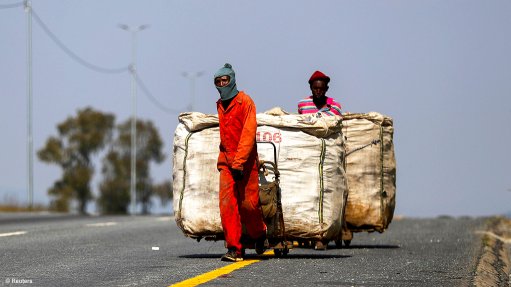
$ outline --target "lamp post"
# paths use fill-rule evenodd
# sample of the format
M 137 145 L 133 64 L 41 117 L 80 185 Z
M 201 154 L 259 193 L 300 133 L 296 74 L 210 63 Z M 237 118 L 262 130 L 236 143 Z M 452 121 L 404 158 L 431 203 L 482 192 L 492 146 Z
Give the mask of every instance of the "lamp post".
M 137 33 L 149 27 L 148 25 L 141 25 L 135 28 L 131 28 L 130 26 L 123 24 L 119 24 L 118 27 L 122 29 L 131 33 L 132 39 L 132 59 L 130 67 L 129 67 L 131 75 L 131 85 L 132 107 L 131 130 L 131 162 L 130 185 L 131 209 L 131 215 L 136 214 L 136 128 L 137 106 L 136 108 L 137 100 L 136 71 L 136 39 Z
M 27 14 L 27 166 L 27 183 L 28 203 L 28 207 L 31 211 L 33 207 L 33 138 L 32 115 L 32 87 L 33 89 L 32 80 L 32 10 L 31 1 L 25 0 L 24 3 L 24 9 Z
M 191 99 L 191 103 L 189 106 L 189 110 L 192 111 L 194 110 L 195 106 L 195 84 L 196 78 L 197 78 L 203 75 L 205 73 L 202 71 L 198 71 L 200 72 L 183 72 L 182 75 L 183 77 L 188 78 L 190 79 L 190 83 Z

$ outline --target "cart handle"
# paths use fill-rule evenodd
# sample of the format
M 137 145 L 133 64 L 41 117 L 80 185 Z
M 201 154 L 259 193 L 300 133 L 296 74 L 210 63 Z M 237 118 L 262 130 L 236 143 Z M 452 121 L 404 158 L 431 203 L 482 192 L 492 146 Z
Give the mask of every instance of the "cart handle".
M 277 169 L 277 154 L 276 149 L 277 151 L 275 144 L 273 142 L 267 141 L 256 141 L 257 144 L 271 144 L 273 146 L 274 160 L 274 165 L 272 162 L 272 166 L 273 164 L 276 171 Z

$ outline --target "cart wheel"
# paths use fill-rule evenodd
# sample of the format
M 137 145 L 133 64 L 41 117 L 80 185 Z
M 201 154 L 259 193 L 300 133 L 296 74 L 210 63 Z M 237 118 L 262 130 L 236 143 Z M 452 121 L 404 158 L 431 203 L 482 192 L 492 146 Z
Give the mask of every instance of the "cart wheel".
M 335 244 L 337 248 L 342 248 L 342 240 L 335 240 Z
M 283 254 L 283 250 L 281 249 L 273 249 L 275 257 L 280 258 Z
M 351 242 L 351 240 L 343 240 L 345 246 L 348 247 L 350 246 Z

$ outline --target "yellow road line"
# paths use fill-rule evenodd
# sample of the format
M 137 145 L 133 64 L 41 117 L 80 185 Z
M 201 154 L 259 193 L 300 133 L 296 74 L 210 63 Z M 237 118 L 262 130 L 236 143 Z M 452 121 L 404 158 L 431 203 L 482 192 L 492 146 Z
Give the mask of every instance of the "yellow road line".
M 249 259 L 242 261 L 233 263 L 225 266 L 203 274 L 197 276 L 177 283 L 169 286 L 170 287 L 192 286 L 196 286 L 207 282 L 215 279 L 219 277 L 230 273 L 236 270 L 257 262 L 262 261 L 259 259 Z M 273 250 L 269 250 L 262 255 L 268 255 L 273 254 Z
M 220 276 L 228 274 L 236 270 L 246 266 L 260 261 L 261 260 L 246 260 L 234 263 L 228 265 L 212 271 L 208 272 L 186 280 L 180 282 L 169 286 L 175 287 L 186 286 L 196 286 L 207 282 L 217 278 Z

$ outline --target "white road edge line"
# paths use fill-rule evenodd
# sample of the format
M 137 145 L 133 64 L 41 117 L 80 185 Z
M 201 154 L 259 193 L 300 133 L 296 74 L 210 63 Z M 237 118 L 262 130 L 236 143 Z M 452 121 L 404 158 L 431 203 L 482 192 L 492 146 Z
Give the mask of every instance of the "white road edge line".
M 13 236 L 22 235 L 28 233 L 25 231 L 16 231 L 18 232 L 2 233 L 1 232 L 0 237 L 4 237 Z
M 96 223 L 86 224 L 87 227 L 101 227 L 112 226 L 117 225 L 117 222 L 105 222 L 101 223 Z
M 171 221 L 175 218 L 172 216 L 164 216 L 156 218 L 157 221 Z

